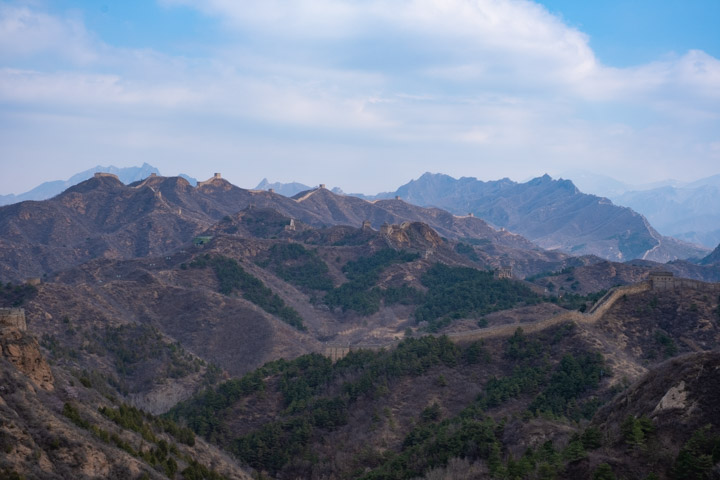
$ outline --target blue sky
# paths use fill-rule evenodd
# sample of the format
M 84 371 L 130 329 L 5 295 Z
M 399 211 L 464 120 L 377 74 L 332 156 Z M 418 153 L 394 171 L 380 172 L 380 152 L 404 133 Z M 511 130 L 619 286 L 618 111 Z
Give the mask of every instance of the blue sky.
M 603 2 L 500 0 L 268 0 L 257 2 L 225 0 L 91 1 L 0 1 L 0 194 L 23 192 L 46 180 L 61 179 L 96 165 L 129 166 L 149 162 L 167 175 L 185 173 L 203 179 L 218 171 L 239 186 L 252 187 L 262 179 L 330 185 L 368 193 L 391 190 L 426 171 L 491 180 L 507 176 L 520 181 L 546 172 L 556 175 L 579 169 L 602 173 L 636 185 L 668 178 L 691 180 L 720 172 L 720 13 L 718 0 L 685 1 L 609 0 Z

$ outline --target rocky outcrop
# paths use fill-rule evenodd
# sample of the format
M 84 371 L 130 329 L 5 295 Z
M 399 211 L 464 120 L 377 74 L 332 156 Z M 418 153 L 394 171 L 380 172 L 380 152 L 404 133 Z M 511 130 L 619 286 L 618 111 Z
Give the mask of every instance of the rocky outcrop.
M 5 358 L 19 370 L 26 375 L 41 388 L 48 391 L 54 390 L 54 379 L 49 365 L 41 353 L 36 339 L 26 333 L 26 323 L 23 309 L 1 309 L 0 314 L 0 357 Z
M 407 248 L 411 246 L 415 248 L 435 249 L 440 246 L 443 242 L 441 238 L 434 230 L 424 223 L 418 222 L 405 222 L 399 225 L 383 225 L 380 230 L 381 233 L 394 248 Z
M 563 478 L 589 478 L 600 463 L 609 463 L 618 478 L 645 478 L 652 472 L 659 478 L 683 478 L 676 469 L 681 468 L 676 460 L 681 447 L 687 447 L 689 440 L 700 431 L 710 439 L 720 434 L 720 409 L 717 398 L 720 388 L 720 355 L 716 351 L 690 354 L 671 359 L 650 371 L 598 411 L 590 424 L 601 432 L 604 445 L 602 449 L 589 453 L 589 458 L 573 465 Z M 642 419 L 653 427 L 646 433 L 633 437 L 626 431 L 633 419 Z M 716 478 L 715 474 L 701 477 Z

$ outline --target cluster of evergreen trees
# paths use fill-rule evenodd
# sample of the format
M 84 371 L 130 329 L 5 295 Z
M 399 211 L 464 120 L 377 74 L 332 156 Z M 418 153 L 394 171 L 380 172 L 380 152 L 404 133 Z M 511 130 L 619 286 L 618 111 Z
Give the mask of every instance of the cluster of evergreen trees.
M 439 366 L 453 369 L 492 359 L 481 343 L 460 347 L 445 337 L 407 338 L 394 349 L 387 351 L 354 351 L 333 364 L 326 358 L 312 353 L 291 361 L 280 360 L 270 363 L 238 380 L 230 381 L 174 408 L 169 414 L 174 420 L 184 421 L 198 433 L 218 441 L 254 468 L 274 474 L 301 475 L 298 460 L 313 458 L 312 446 L 325 432 L 345 425 L 354 406 L 360 399 L 376 400 L 387 394 L 392 383 L 404 377 L 418 377 Z M 518 459 L 508 458 L 503 453 L 502 435 L 504 424 L 494 421 L 487 413 L 512 398 L 525 397 L 529 402 L 528 416 L 542 415 L 577 419 L 591 415 L 597 405 L 587 397 L 597 386 L 606 368 L 601 356 L 585 352 L 566 355 L 554 363 L 538 340 L 529 338 L 519 329 L 506 343 L 504 355 L 518 365 L 509 375 L 490 379 L 477 399 L 455 416 L 442 418 L 440 405 L 431 405 L 419 413 L 417 425 L 407 433 L 400 451 L 388 452 L 370 463 L 376 467 L 369 473 L 357 472 L 357 477 L 372 479 L 404 479 L 419 476 L 433 468 L 445 465 L 453 456 L 486 460 L 492 474 L 500 478 L 516 478 L 515 473 L 551 471 L 556 472 L 567 461 L 565 451 L 559 451 L 549 444 Z M 235 405 L 241 398 L 259 394 L 269 388 L 276 389 L 284 401 L 279 416 L 243 436 L 233 437 L 226 426 Z M 576 456 L 585 451 L 579 436 L 580 450 L 566 454 Z M 562 336 L 549 337 L 548 342 L 559 341 Z M 592 438 L 586 442 L 589 448 L 593 443 Z
M 302 331 L 306 330 L 303 320 L 297 311 L 291 307 L 286 305 L 284 301 L 260 280 L 244 270 L 234 259 L 219 255 L 212 256 L 208 254 L 196 257 L 189 267 L 198 268 L 211 267 L 215 273 L 219 283 L 220 292 L 229 296 L 233 291 L 238 290 L 242 293 L 243 298 L 257 305 L 267 312 L 276 316 L 290 325 Z
M 405 287 L 382 289 L 376 286 L 381 272 L 390 265 L 398 263 L 410 262 L 420 258 L 417 254 L 385 248 L 367 257 L 362 257 L 355 261 L 351 261 L 343 266 L 343 271 L 348 279 L 347 282 L 329 291 L 323 300 L 329 307 L 341 307 L 343 311 L 351 310 L 361 315 L 370 315 L 378 311 L 382 300 L 387 304 L 392 303 L 414 303 L 421 298 L 420 292 L 410 287 Z
M 393 264 L 416 261 L 419 254 L 387 248 L 346 263 L 342 269 L 348 281 L 334 288 L 328 267 L 315 250 L 310 250 L 299 243 L 277 243 L 270 248 L 267 258 L 257 263 L 262 267 L 270 269 L 281 278 L 307 291 L 318 293 L 324 292 L 324 296 L 313 296 L 313 300 L 344 311 L 351 311 L 363 316 L 373 315 L 384 304 L 416 305 L 414 316 L 417 322 L 427 322 L 427 331 L 436 332 L 448 325 L 455 319 L 473 317 L 481 319 L 485 315 L 492 312 L 544 301 L 554 301 L 566 308 L 583 310 L 587 304 L 601 297 L 605 291 L 585 296 L 574 294 L 565 295 L 562 299 L 541 297 L 521 282 L 495 278 L 493 272 L 464 267 L 453 267 L 437 262 L 422 275 L 421 282 L 427 293 L 406 285 L 381 288 L 378 283 L 382 271 Z M 195 257 L 190 267 L 211 267 L 216 273 L 222 293 L 229 294 L 238 289 L 247 299 L 304 332 L 305 327 L 299 314 L 255 277 L 246 272 L 235 260 L 221 256 L 206 255 Z M 460 247 L 461 253 L 468 253 L 469 246 Z
M 452 267 L 437 263 L 424 274 L 420 282 L 429 290 L 415 312 L 417 322 L 426 321 L 430 324 L 430 330 L 434 331 L 447 325 L 454 319 L 470 317 L 478 317 L 496 311 L 511 308 L 521 303 L 529 304 L 541 302 L 541 298 L 528 287 L 521 283 L 507 279 L 495 279 L 493 272 L 464 267 Z
M 195 445 L 195 434 L 188 428 L 179 426 L 168 418 L 159 418 L 126 404 L 121 404 L 118 408 L 100 407 L 98 411 L 123 429 L 137 432 L 142 438 L 140 445 L 134 445 L 117 433 L 108 431 L 95 424 L 83 417 L 76 405 L 67 401 L 63 406 L 63 415 L 79 427 L 89 431 L 103 442 L 114 445 L 131 455 L 144 461 L 170 478 L 175 478 L 178 472 L 186 479 L 224 480 L 223 476 L 199 462 L 190 455 L 181 453 L 176 444 L 161 437 L 161 433 L 167 433 L 176 440 L 191 447 Z M 179 462 L 184 462 L 187 466 L 180 472 Z M 146 473 L 139 478 L 150 478 Z
M 259 264 L 264 268 L 269 267 L 282 279 L 299 287 L 311 290 L 326 291 L 333 289 L 333 284 L 327 264 L 321 259 L 315 250 L 309 250 L 299 243 L 282 243 L 271 246 L 268 259 Z

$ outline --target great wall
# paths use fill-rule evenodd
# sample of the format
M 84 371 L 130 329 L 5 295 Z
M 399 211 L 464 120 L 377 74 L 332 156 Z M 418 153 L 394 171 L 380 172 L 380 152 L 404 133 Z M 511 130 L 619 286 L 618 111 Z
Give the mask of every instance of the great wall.
M 668 291 L 696 290 L 711 293 L 720 294 L 720 283 L 707 283 L 700 281 L 675 277 L 671 272 L 650 272 L 648 280 L 632 285 L 615 287 L 611 289 L 602 297 L 585 313 L 577 311 L 570 311 L 540 321 L 523 323 L 515 323 L 484 328 L 469 331 L 445 334 L 448 338 L 455 342 L 469 342 L 483 339 L 509 337 L 514 334 L 518 328 L 522 328 L 525 333 L 534 333 L 567 322 L 573 322 L 581 324 L 593 324 L 600 320 L 611 307 L 619 300 L 628 295 L 634 295 L 649 291 L 663 292 Z M 335 345 L 330 344 L 325 346 L 324 355 L 335 361 L 347 355 L 350 351 L 363 349 L 376 350 L 383 348 L 389 348 L 397 344 L 400 340 L 396 340 L 380 344 Z

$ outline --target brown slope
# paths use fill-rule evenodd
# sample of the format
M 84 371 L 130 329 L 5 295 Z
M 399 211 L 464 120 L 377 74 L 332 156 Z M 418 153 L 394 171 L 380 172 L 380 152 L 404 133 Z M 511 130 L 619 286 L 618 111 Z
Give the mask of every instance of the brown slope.
M 82 384 L 69 370 L 57 366 L 53 367 L 54 389 L 48 390 L 11 362 L 0 356 L 0 464 L 0 478 L 52 479 L 145 478 L 157 480 L 177 477 L 167 475 L 163 463 L 150 462 L 149 458 L 128 452 L 128 448 L 120 448 L 113 438 L 123 442 L 135 451 L 156 449 L 162 444 L 172 446 L 167 456 L 172 457 L 180 472 L 188 466 L 191 459 L 231 479 L 251 479 L 236 461 L 196 436 L 192 446 L 182 443 L 178 439 L 156 427 L 152 427 L 152 435 L 144 435 L 120 426 L 98 412 L 99 407 L 117 409 L 116 399 L 107 399 L 96 387 L 95 382 L 84 375 Z M 66 413 L 70 405 L 77 416 L 73 422 Z M 143 421 L 149 426 L 151 420 L 144 416 Z M 44 359 L 35 355 L 36 359 L 47 365 Z
M 224 296 L 218 293 L 216 280 L 208 269 L 178 269 L 182 256 L 167 262 L 162 258 L 125 261 L 96 260 L 62 274 L 53 282 L 40 285 L 37 296 L 26 306 L 32 320 L 29 327 L 38 337 L 46 334 L 55 336 L 68 348 L 73 347 L 83 351 L 83 340 L 93 339 L 92 330 L 138 323 L 155 327 L 172 340 L 179 341 L 189 351 L 208 361 L 216 363 L 232 374 L 239 374 L 272 358 L 297 355 L 306 352 L 310 347 L 298 332 L 241 298 Z
M 368 220 L 374 228 L 379 229 L 384 223 L 399 224 L 405 221 L 424 222 L 443 236 L 456 239 L 471 238 L 488 240 L 493 243 L 524 249 L 538 249 L 535 245 L 518 235 L 496 230 L 479 218 L 457 216 L 441 209 L 420 207 L 408 203 L 400 199 L 369 202 L 356 197 L 335 194 L 323 188 L 301 193 L 293 198 L 306 209 L 325 219 L 328 224 L 360 225 L 363 221 Z
M 181 207 L 165 200 L 161 194 L 147 185 L 126 186 L 113 177 L 95 177 L 72 188 L 51 200 L 40 202 L 25 202 L 0 209 L 0 228 L 7 233 L 0 237 L 0 262 L 3 278 L 15 280 L 61 270 L 97 257 L 126 258 L 162 253 L 183 244 L 198 231 L 210 225 L 212 220 L 199 212 L 187 209 L 182 213 Z M 187 182 L 177 179 L 176 187 L 181 190 Z
M 626 384 L 641 377 L 648 367 L 657 369 L 598 414 L 593 423 L 602 430 L 600 449 L 588 447 L 588 459 L 570 460 L 560 478 L 593 478 L 593 472 L 600 463 L 610 463 L 619 478 L 646 478 L 651 471 L 667 479 L 677 452 L 693 431 L 709 422 L 717 425 L 718 358 L 715 352 L 694 357 L 687 363 L 684 356 L 672 362 L 678 368 L 664 368 L 661 355 L 647 355 L 658 348 L 655 338 L 647 335 L 660 322 L 670 338 L 683 343 L 681 352 L 694 342 L 696 348 L 714 349 L 720 329 L 708 322 L 717 310 L 717 302 L 709 294 L 716 287 L 699 285 L 697 289 L 664 292 L 655 315 L 645 315 L 642 311 L 655 292 L 628 293 L 597 324 L 555 325 L 531 336 L 543 346 L 544 362 L 557 362 L 566 354 L 586 351 L 603 353 L 612 370 L 605 370 L 599 389 L 583 393 L 602 402 L 609 399 Z M 487 337 L 483 347 L 493 361 L 479 365 L 438 366 L 409 378 L 393 379 L 384 383 L 382 394 L 371 390 L 349 405 L 347 424 L 326 430 L 310 439 L 312 451 L 320 457 L 319 463 L 291 462 L 278 478 L 322 478 L 347 475 L 355 468 L 362 469 L 383 462 L 381 455 L 399 451 L 408 432 L 422 422 L 423 409 L 437 402 L 441 420 L 457 414 L 489 386 L 490 379 L 507 376 L 522 364 L 505 353 L 506 338 Z M 534 417 L 526 411 L 537 390 L 528 394 L 516 393 L 497 408 L 487 408 L 482 413 L 496 420 L 502 433 L 502 461 L 512 455 L 516 460 L 530 447 L 538 449 L 549 439 L 556 449 L 564 448 L 574 433 L 581 434 L 587 425 L 552 416 Z M 260 398 L 243 399 L 223 414 L 232 437 L 248 433 L 281 416 L 285 406 L 277 390 L 277 381 L 270 380 Z M 659 432 L 641 448 L 630 448 L 622 443 L 620 424 L 628 414 L 651 416 Z M 342 390 L 329 384 L 327 395 L 331 398 Z M 687 397 L 678 401 L 671 389 L 686 393 Z M 677 431 L 672 431 L 673 421 L 678 423 Z M 360 456 L 361 450 L 375 454 Z M 695 316 L 684 315 L 685 311 L 694 312 Z
M 602 290 L 606 290 L 619 285 L 628 285 L 646 280 L 650 272 L 657 270 L 664 270 L 669 271 L 677 277 L 697 280 L 705 282 L 720 282 L 720 267 L 712 265 L 698 265 L 684 261 L 676 261 L 665 264 L 656 262 L 637 260 L 623 263 L 606 261 L 598 261 L 597 257 L 593 258 L 580 257 L 564 263 L 563 270 L 558 269 L 553 272 L 548 272 L 529 278 L 532 282 L 546 289 L 550 294 L 586 294 Z M 579 262 L 585 260 L 584 264 Z
M 281 357 L 290 358 L 312 351 L 323 351 L 321 340 L 344 344 L 374 340 L 388 342 L 416 325 L 412 315 L 414 305 L 383 306 L 377 313 L 367 316 L 331 309 L 312 301 L 313 296 L 322 298 L 322 292 L 304 290 L 281 279 L 271 270 L 260 266 L 273 246 L 292 240 L 315 242 L 305 246 L 314 249 L 327 266 L 336 286 L 348 281 L 341 269 L 345 263 L 388 247 L 422 253 L 422 257 L 414 262 L 390 266 L 380 277 L 379 286 L 410 286 L 423 290 L 419 280 L 425 270 L 438 261 L 452 265 L 493 267 L 481 258 L 474 262 L 454 250 L 455 243 L 444 240 L 425 224 L 413 223 L 391 226 L 381 232 L 368 228 L 336 227 L 313 229 L 297 222 L 295 231 L 283 230 L 290 220 L 276 212 L 255 207 L 220 222 L 207 232 L 215 234 L 213 240 L 205 247 L 190 247 L 174 255 L 130 260 L 96 259 L 56 275 L 52 280 L 39 285 L 37 294 L 27 305 L 33 333 L 44 339 L 43 345 L 53 353 L 53 361 L 115 378 L 123 395 L 153 412 L 159 412 L 211 381 L 205 368 L 195 369 L 193 357 L 183 361 L 181 371 L 172 374 L 173 356 L 169 345 L 177 341 L 188 354 L 216 364 L 232 375 L 239 375 L 267 361 Z M 212 269 L 185 268 L 194 256 L 221 255 L 234 259 L 302 315 L 308 334 L 301 333 L 241 297 L 241 292 L 229 296 L 218 293 L 218 284 Z M 282 232 L 268 229 L 266 239 L 244 236 L 249 230 L 280 225 Z M 127 362 L 121 356 L 124 350 L 159 352 L 147 358 L 142 354 L 132 354 Z M 121 349 L 108 344 L 108 337 L 120 343 Z M 236 234 L 226 234 L 223 230 L 237 228 Z M 165 384 L 155 384 L 152 378 L 162 378 Z M 154 339 L 150 344 L 143 343 L 142 338 Z
M 326 228 L 314 228 L 302 222 L 290 218 L 269 207 L 250 207 L 234 215 L 228 216 L 206 231 L 202 235 L 230 235 L 244 237 L 277 238 L 296 241 L 312 245 L 369 245 L 377 247 L 408 248 L 424 254 L 432 252 L 435 260 L 450 264 L 460 263 L 490 269 L 497 269 L 503 266 L 511 266 L 514 278 L 521 278 L 549 270 L 557 270 L 570 266 L 586 265 L 602 261 L 596 257 L 586 257 L 576 258 L 560 252 L 529 248 L 526 240 L 508 232 L 496 231 L 480 220 L 470 217 L 455 217 L 439 209 L 420 209 L 438 214 L 437 218 L 447 220 L 459 235 L 465 235 L 459 240 L 439 238 L 438 232 L 423 222 L 404 222 L 394 225 L 382 224 L 377 229 L 367 224 L 361 228 L 349 226 L 338 226 Z M 418 208 L 401 201 L 394 200 L 386 202 L 393 205 L 389 209 L 407 209 L 410 213 L 400 212 L 399 218 L 428 217 L 414 214 Z M 459 250 L 465 253 L 458 255 Z
M 668 361 L 650 371 L 597 413 L 592 423 L 602 434 L 605 444 L 602 449 L 592 452 L 588 459 L 570 466 L 564 478 L 588 478 L 601 462 L 609 464 L 617 478 L 647 478 L 652 473 L 657 479 L 676 478 L 715 478 L 712 472 L 690 472 L 686 469 L 674 471 L 679 452 L 695 433 L 703 430 L 708 438 L 720 436 L 720 409 L 717 399 L 720 394 L 720 377 L 716 374 L 720 366 L 720 353 L 714 351 L 688 354 Z M 630 417 L 648 419 L 653 428 L 652 432 L 644 436 L 641 444 L 635 446 L 629 443 L 621 425 Z M 696 460 L 699 453 L 693 453 Z

